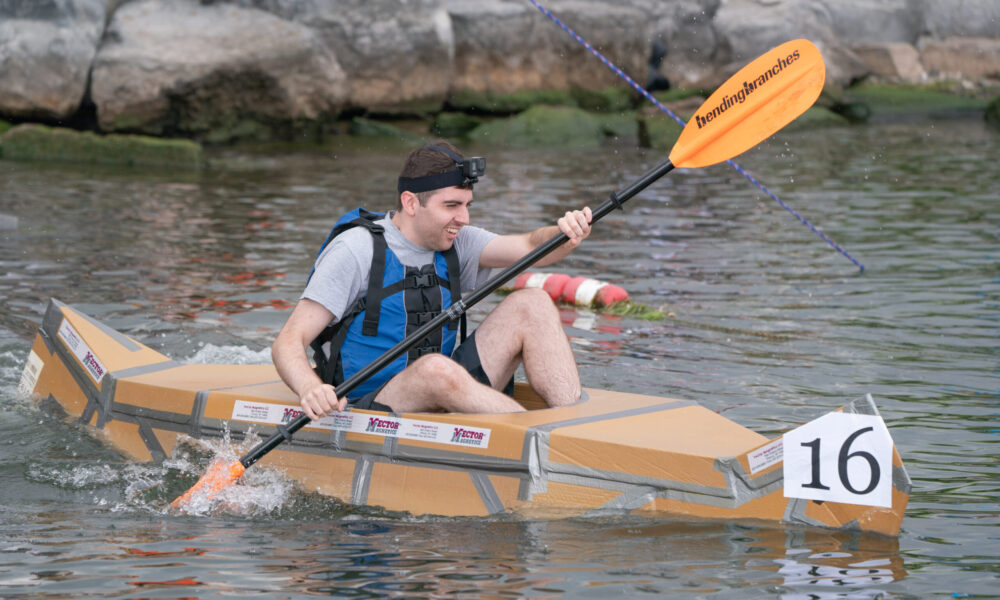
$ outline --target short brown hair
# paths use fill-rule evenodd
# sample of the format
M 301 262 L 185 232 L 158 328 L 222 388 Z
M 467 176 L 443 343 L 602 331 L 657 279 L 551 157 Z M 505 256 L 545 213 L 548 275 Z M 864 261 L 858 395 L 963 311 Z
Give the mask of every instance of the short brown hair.
M 455 161 L 445 153 L 428 148 L 434 146 L 446 148 L 460 157 L 465 157 L 456 147 L 446 140 L 438 139 L 426 145 L 411 151 L 405 161 L 399 177 L 410 178 L 415 178 L 447 172 L 455 169 Z M 425 206 L 427 201 L 435 190 L 415 193 L 421 206 Z M 402 209 L 401 203 L 397 198 L 397 211 Z M 471 183 L 466 189 L 472 189 Z

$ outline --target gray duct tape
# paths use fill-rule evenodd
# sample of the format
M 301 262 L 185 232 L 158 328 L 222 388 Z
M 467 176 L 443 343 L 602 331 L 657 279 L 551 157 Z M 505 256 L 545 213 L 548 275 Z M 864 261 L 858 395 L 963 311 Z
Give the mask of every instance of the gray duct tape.
M 469 474 L 478 493 L 483 502 L 484 506 L 489 514 L 497 514 L 505 511 L 503 504 L 489 478 L 488 474 L 478 471 L 470 471 Z
M 373 461 L 371 457 L 366 455 L 361 455 L 356 461 L 352 484 L 350 503 L 356 505 L 362 505 L 367 504 Z
M 47 333 L 53 341 L 55 340 L 63 317 L 61 309 L 65 305 L 56 300 L 52 299 L 47 306 L 41 326 L 41 330 Z
M 181 366 L 178 362 L 169 359 L 164 361 L 146 364 L 124 369 L 117 370 L 112 372 L 117 379 L 124 379 L 130 377 L 142 375 L 167 370 Z
M 794 498 L 789 498 L 784 515 L 781 522 L 792 524 L 801 524 L 820 527 L 829 527 L 825 524 L 804 514 L 810 500 Z
M 106 373 L 102 379 L 100 391 L 98 395 L 98 400 L 100 405 L 100 409 L 96 426 L 103 429 L 107 421 L 113 420 L 112 406 L 117 384 L 117 378 L 111 373 Z
M 141 420 L 139 422 L 139 434 L 146 446 L 154 461 L 161 461 L 166 458 L 166 454 L 162 446 L 157 438 L 148 422 Z
M 189 428 L 188 433 L 193 437 L 200 437 L 202 420 L 208 397 L 210 392 L 206 390 L 201 390 L 196 393 L 191 413 L 188 420 Z
M 345 450 L 344 444 L 346 440 L 346 431 L 342 430 L 333 430 L 330 436 L 330 440 L 332 448 L 337 452 L 340 452 Z
M 865 415 L 878 416 L 879 412 L 871 395 L 867 393 L 864 397 L 858 398 L 852 401 L 843 407 L 843 411 L 847 413 Z
M 44 328 L 40 328 L 38 332 L 48 352 L 51 354 L 56 352 L 56 347 L 50 334 Z
M 904 466 L 893 466 L 892 471 L 892 485 L 898 490 L 909 495 L 911 493 L 913 485 L 911 480 Z

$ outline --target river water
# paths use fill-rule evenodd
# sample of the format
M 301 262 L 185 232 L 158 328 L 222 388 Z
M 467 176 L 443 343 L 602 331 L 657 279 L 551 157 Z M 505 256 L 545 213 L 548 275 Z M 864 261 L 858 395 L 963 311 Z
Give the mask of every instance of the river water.
M 176 489 L 162 491 L 171 466 L 132 464 L 75 424 L 48 413 L 15 392 L 29 347 L 49 297 L 71 304 L 176 359 L 189 362 L 261 362 L 303 284 L 312 256 L 333 220 L 354 206 L 388 209 L 405 147 L 356 143 L 324 148 L 276 147 L 213 151 L 211 167 L 196 173 L 0 161 L 0 213 L 18 217 L 18 227 L 0 234 L 0 598 L 445 597 L 597 597 L 666 594 L 691 598 L 999 598 L 1000 443 L 1000 134 L 986 130 L 981 120 L 951 119 L 784 133 L 738 159 L 742 165 L 867 266 L 864 274 L 728 166 L 674 172 L 596 226 L 594 235 L 558 270 L 614 281 L 636 300 L 671 314 L 657 322 L 563 310 L 585 386 L 692 399 L 768 436 L 783 432 L 869 392 L 875 397 L 915 485 L 899 539 L 808 529 L 624 515 L 569 519 L 415 517 L 350 506 L 296 491 L 277 474 L 264 475 L 244 507 L 211 516 L 175 516 L 162 509 Z M 567 208 L 598 203 L 664 157 L 624 145 L 584 151 L 475 148 L 489 158 L 488 176 L 478 188 L 473 222 L 503 233 L 549 224 Z M 501 299 L 492 297 L 472 311 L 473 321 Z

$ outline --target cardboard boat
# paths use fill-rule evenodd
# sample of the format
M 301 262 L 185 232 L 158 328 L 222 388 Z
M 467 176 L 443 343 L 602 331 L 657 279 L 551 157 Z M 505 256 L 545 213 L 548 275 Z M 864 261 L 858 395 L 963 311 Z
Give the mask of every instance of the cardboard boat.
M 524 384 L 518 384 L 514 396 L 530 411 L 514 414 L 397 414 L 356 410 L 312 422 L 266 456 L 256 468 L 278 467 L 304 487 L 344 501 L 417 514 L 484 515 L 499 513 L 586 515 L 608 511 L 649 511 L 700 518 L 752 520 L 864 531 L 897 536 L 912 483 L 869 395 L 773 441 L 691 401 L 592 389 L 575 405 L 550 409 Z M 250 428 L 265 435 L 299 414 L 297 398 L 281 381 L 272 365 L 207 365 L 179 363 L 54 299 L 49 305 L 27 360 L 19 391 L 58 403 L 70 416 L 99 429 L 120 452 L 139 461 L 158 461 L 170 456 L 181 437 L 221 438 L 226 430 L 237 440 Z

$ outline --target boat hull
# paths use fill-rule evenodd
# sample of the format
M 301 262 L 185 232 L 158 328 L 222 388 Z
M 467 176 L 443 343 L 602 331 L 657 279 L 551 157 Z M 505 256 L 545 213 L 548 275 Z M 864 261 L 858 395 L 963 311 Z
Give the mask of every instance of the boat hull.
M 519 384 L 514 395 L 529 411 L 513 414 L 395 414 L 357 410 L 311 423 L 261 460 L 260 466 L 281 469 L 305 488 L 351 503 L 419 514 L 476 516 L 507 512 L 574 515 L 606 511 L 648 511 L 702 518 L 752 520 L 858 530 L 897 536 L 911 484 L 896 449 L 892 447 L 891 506 L 873 506 L 785 497 L 780 447 L 777 458 L 761 461 L 760 455 L 774 452 L 776 440 L 771 440 L 691 401 L 589 389 L 579 404 L 548 409 L 527 385 Z M 20 390 L 57 403 L 68 415 L 101 431 L 109 443 L 136 461 L 159 461 L 171 455 L 183 437 L 239 440 L 251 429 L 267 436 L 276 425 L 299 416 L 297 398 L 281 381 L 272 365 L 199 365 L 178 363 L 62 303 L 51 301 L 27 362 Z M 844 412 L 878 415 L 869 397 L 844 407 Z

